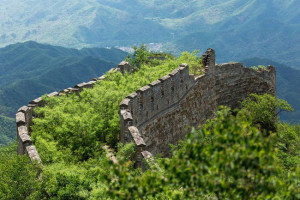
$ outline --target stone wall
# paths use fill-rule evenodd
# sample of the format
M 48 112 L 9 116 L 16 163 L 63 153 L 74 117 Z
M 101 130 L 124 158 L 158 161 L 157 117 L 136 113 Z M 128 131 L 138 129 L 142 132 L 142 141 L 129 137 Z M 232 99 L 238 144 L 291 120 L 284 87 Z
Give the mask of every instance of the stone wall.
M 274 66 L 268 66 L 266 70 L 260 70 L 256 71 L 252 69 L 245 67 L 240 63 L 228 63 L 226 64 L 221 64 L 216 66 L 215 77 L 215 89 L 217 96 L 217 104 L 229 106 L 235 108 L 239 106 L 239 102 L 246 98 L 249 94 L 253 93 L 260 94 L 268 93 L 275 96 L 276 94 L 276 74 Z
M 31 161 L 36 161 L 41 164 L 42 162 L 41 158 L 40 158 L 37 150 L 32 143 L 31 137 L 31 125 L 33 125 L 33 119 L 40 116 L 37 116 L 34 111 L 34 108 L 46 105 L 41 96 L 32 101 L 26 106 L 21 107 L 16 114 L 17 137 L 18 146 L 17 149 L 17 154 L 22 155 L 27 154 Z M 63 90 L 59 92 L 54 92 L 46 96 L 49 96 L 47 97 L 61 96 L 66 94 L 67 95 L 75 92 L 78 96 L 84 88 L 92 88 L 95 83 L 106 78 L 103 76 L 100 77 L 91 79 L 91 81 L 81 83 L 76 85 L 72 88 L 68 88 Z M 120 67 L 129 63 L 124 62 L 119 65 L 119 68 L 113 68 L 108 72 L 115 71 L 120 71 Z
M 127 96 L 120 104 L 120 141 L 124 143 L 131 142 L 135 142 L 136 153 L 135 158 L 137 166 L 144 166 L 142 160 L 153 160 L 152 155 L 159 153 L 165 156 L 169 156 L 170 149 L 169 144 L 176 144 L 189 132 L 191 127 L 195 127 L 204 123 L 208 119 L 213 118 L 215 112 L 220 105 L 225 105 L 234 108 L 239 107 L 239 102 L 246 98 L 250 93 L 254 93 L 261 94 L 265 93 L 276 94 L 276 75 L 275 68 L 270 66 L 265 70 L 260 70 L 256 71 L 243 66 L 241 63 L 231 63 L 215 65 L 215 53 L 213 49 L 208 49 L 203 56 L 204 75 L 198 76 L 189 75 L 189 68 L 187 64 L 182 64 L 176 69 L 167 75 L 141 88 L 135 92 Z M 30 138 L 31 132 L 30 128 L 33 118 L 38 117 L 34 112 L 34 108 L 38 106 L 44 106 L 45 102 L 40 97 L 19 109 L 16 115 L 18 150 L 18 154 L 27 154 L 32 161 L 36 160 L 41 163 L 39 155 Z M 79 95 L 83 88 L 92 88 L 96 82 L 106 78 L 103 76 L 98 78 L 93 79 L 87 83 L 81 83 L 76 85 L 72 88 L 68 88 L 59 92 L 54 92 L 48 95 L 49 97 L 67 94 L 74 92 Z M 121 62 L 117 68 L 114 68 L 110 71 L 120 71 L 122 74 L 130 69 L 128 62 Z
M 120 123 L 121 127 L 120 140 L 124 143 L 133 141 L 136 145 L 136 159 L 141 166 L 143 158 L 148 158 L 153 154 L 161 153 L 164 156 L 169 156 L 170 144 L 176 144 L 190 131 L 190 127 L 194 127 L 203 124 L 208 119 L 212 118 L 219 105 L 223 105 L 235 108 L 239 106 L 239 102 L 245 98 L 251 93 L 261 94 L 266 92 L 275 95 L 276 73 L 274 67 L 268 66 L 267 70 L 256 71 L 243 66 L 241 63 L 234 63 L 215 65 L 215 52 L 211 49 L 209 49 L 203 56 L 204 75 L 196 77 L 189 75 L 189 67 L 185 64 L 180 65 L 178 69 L 129 95 L 120 103 Z

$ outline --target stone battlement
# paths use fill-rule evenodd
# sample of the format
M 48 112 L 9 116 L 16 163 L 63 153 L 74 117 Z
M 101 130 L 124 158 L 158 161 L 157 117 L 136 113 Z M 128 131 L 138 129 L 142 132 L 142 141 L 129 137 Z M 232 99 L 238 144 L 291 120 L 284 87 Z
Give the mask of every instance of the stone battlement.
M 215 112 L 220 105 L 228 106 L 235 109 L 239 106 L 239 102 L 246 98 L 249 94 L 254 93 L 261 94 L 265 93 L 276 94 L 276 75 L 275 68 L 269 65 L 267 70 L 262 70 L 256 71 L 252 69 L 245 67 L 240 63 L 228 63 L 219 65 L 215 65 L 215 51 L 209 48 L 203 56 L 203 63 L 205 74 L 197 77 L 189 74 L 189 67 L 185 64 L 180 65 L 176 70 L 129 95 L 120 103 L 120 124 L 121 128 L 120 139 L 122 143 L 134 142 L 136 146 L 136 157 L 137 165 L 141 167 L 143 159 L 149 159 L 150 155 L 159 153 L 164 156 L 169 156 L 170 144 L 177 144 L 191 129 L 187 127 L 195 127 L 205 123 L 206 120 L 213 118 Z
M 130 94 L 120 102 L 120 141 L 124 143 L 133 142 L 136 148 L 135 158 L 137 166 L 143 166 L 142 160 L 152 161 L 152 154 L 160 153 L 164 156 L 169 156 L 170 144 L 176 144 L 190 131 L 190 127 L 195 127 L 205 123 L 206 120 L 213 118 L 218 106 L 223 105 L 235 108 L 239 106 L 239 102 L 246 98 L 249 94 L 254 93 L 261 94 L 268 93 L 276 96 L 276 73 L 274 67 L 268 66 L 267 70 L 255 70 L 245 67 L 240 63 L 230 63 L 215 65 L 215 53 L 213 49 L 208 49 L 203 56 L 204 75 L 196 76 L 189 74 L 189 66 L 186 64 L 182 64 L 170 73 Z M 45 102 L 40 97 L 19 109 L 16 115 L 18 150 L 18 154 L 27 154 L 31 160 L 36 160 L 41 163 L 39 155 L 30 138 L 31 132 L 32 119 L 38 117 L 34 112 L 34 108 L 38 106 L 44 106 Z M 85 83 L 80 83 L 71 88 L 49 94 L 48 97 L 59 96 L 75 92 L 78 96 L 84 88 L 91 88 L 96 83 L 106 78 L 102 76 Z M 118 68 L 114 68 L 109 71 L 119 71 L 123 73 L 130 70 L 129 63 L 124 61 L 119 64 Z
M 125 120 L 130 120 L 127 116 L 132 116 L 131 124 L 132 124 L 138 127 L 142 126 L 146 122 L 153 119 L 163 111 L 171 107 L 181 99 L 190 89 L 195 83 L 195 79 L 193 75 L 189 75 L 189 68 L 186 64 L 182 64 L 179 68 L 174 70 L 169 74 L 141 88 L 134 93 L 127 96 L 120 104 L 120 112 L 125 112 Z M 126 142 L 128 140 L 126 136 L 120 138 L 122 142 Z M 126 111 L 131 111 L 127 114 Z
M 28 106 L 22 106 L 16 114 L 17 137 L 18 146 L 17 151 L 18 154 L 21 155 L 27 154 L 31 161 L 36 161 L 41 164 L 42 162 L 37 150 L 32 143 L 31 137 L 31 129 L 30 127 L 33 123 L 33 119 L 40 116 L 37 116 L 34 111 L 34 108 L 41 107 L 45 105 L 45 103 L 42 99 L 42 97 L 39 97 L 29 102 Z M 91 81 L 81 83 L 76 85 L 72 88 L 68 88 L 63 90 L 59 92 L 53 92 L 46 97 L 53 97 L 58 96 L 67 95 L 71 93 L 75 93 L 78 95 L 85 88 L 93 88 L 94 84 L 105 79 L 105 75 L 100 77 L 91 79 Z M 119 68 L 112 68 L 109 72 L 119 71 Z

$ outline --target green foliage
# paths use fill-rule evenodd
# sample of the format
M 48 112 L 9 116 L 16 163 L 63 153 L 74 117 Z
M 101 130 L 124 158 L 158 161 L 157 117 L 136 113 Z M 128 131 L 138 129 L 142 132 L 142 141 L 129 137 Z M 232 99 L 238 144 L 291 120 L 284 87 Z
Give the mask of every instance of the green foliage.
M 129 199 L 161 199 L 162 194 L 167 186 L 168 186 L 166 180 L 161 176 L 159 172 L 152 171 L 148 171 L 144 173 L 140 171 L 132 170 L 130 161 L 122 166 L 116 166 L 112 169 L 112 173 L 107 179 L 107 183 L 110 188 L 106 191 L 109 197 L 113 199 L 120 199 L 124 200 Z
M 134 145 L 133 143 L 128 143 L 124 145 L 125 144 L 119 143 L 118 146 L 118 150 L 117 155 L 118 161 L 120 164 L 128 162 L 128 160 L 130 160 L 132 156 L 135 152 Z
M 46 172 L 45 172 L 40 183 L 40 185 L 39 192 L 34 195 L 34 199 L 61 199 L 65 200 L 74 199 L 83 200 L 88 198 L 89 196 L 89 192 L 91 189 L 89 185 L 89 182 L 85 181 L 82 179 L 77 175 L 70 175 L 58 173 L 56 174 L 50 174 Z
M 133 47 L 134 51 L 132 58 L 129 54 L 128 54 L 125 60 L 128 61 L 133 68 L 140 68 L 141 64 L 146 64 L 151 66 L 155 66 L 161 64 L 161 60 L 167 59 L 172 60 L 176 58 L 170 54 L 164 53 L 156 53 L 150 52 L 145 44 L 141 44 L 139 48 L 135 46 Z M 195 50 L 191 53 L 190 53 L 186 51 L 181 53 L 181 55 L 178 59 L 179 62 L 184 63 L 189 63 L 190 70 L 190 74 L 199 75 L 203 73 L 202 70 L 203 66 L 202 65 L 202 57 L 196 57 L 200 50 Z
M 149 60 L 148 58 L 150 54 L 149 50 L 147 50 L 147 46 L 145 44 L 141 44 L 140 47 L 135 46 L 131 47 L 134 49 L 133 57 L 132 57 L 129 55 L 127 56 L 125 60 L 128 61 L 133 68 L 140 68 L 142 64 L 144 64 Z
M 15 153 L 16 146 L 4 147 L 0 149 L 0 199 L 7 199 L 137 199 L 254 199 L 298 199 L 300 194 L 299 141 L 300 136 L 299 125 L 279 124 L 277 134 L 265 135 L 256 127 L 255 127 L 247 110 L 235 111 L 233 116 L 228 108 L 224 108 L 216 113 L 216 118 L 209 121 L 199 129 L 193 129 L 191 133 L 187 135 L 185 140 L 180 142 L 180 146 L 173 148 L 173 158 L 156 158 L 154 162 L 158 161 L 159 167 L 151 168 L 144 172 L 140 169 L 135 169 L 134 164 L 130 159 L 134 152 L 134 144 L 118 145 L 117 158 L 120 164 L 114 165 L 106 156 L 106 152 L 94 150 L 94 156 L 82 162 L 78 162 L 78 158 L 72 160 L 72 151 L 67 151 L 68 147 L 63 149 L 57 144 L 62 141 L 52 139 L 53 135 L 49 134 L 38 134 L 39 138 L 35 142 L 41 142 L 39 152 L 50 153 L 49 157 L 43 154 L 43 158 L 52 160 L 45 162 L 42 177 L 38 180 L 39 167 L 31 164 L 26 156 L 17 157 Z M 79 104 L 84 97 L 71 96 L 67 97 L 51 98 L 47 100 L 48 104 L 43 113 L 45 117 L 49 114 L 59 110 L 61 105 L 60 98 L 70 99 L 75 98 Z M 55 122 L 59 124 L 60 111 L 55 120 L 50 123 Z M 70 135 L 62 140 L 73 139 Z M 107 77 L 118 76 L 118 74 L 111 74 Z M 75 108 L 71 114 L 76 115 Z M 45 141 L 50 140 L 50 145 Z M 58 137 L 64 137 L 63 133 Z
M 254 124 L 260 124 L 261 128 L 262 128 L 269 131 L 276 131 L 276 123 L 278 119 L 278 114 L 283 111 L 290 111 L 294 110 L 292 108 L 286 101 L 267 94 L 262 95 L 250 94 L 249 97 L 244 100 L 241 104 L 242 108 L 250 112 Z
M 138 70 L 143 64 L 149 66 L 156 66 L 162 64 L 164 60 L 175 60 L 175 58 L 172 54 L 164 53 L 150 52 L 145 44 L 141 44 L 140 47 L 135 46 L 131 47 L 134 49 L 134 52 L 132 56 L 130 54 L 126 55 L 128 56 L 124 59 L 129 62 L 130 66 L 134 69 L 134 71 Z M 188 52 L 187 55 L 181 54 L 181 59 L 187 61 L 187 59 L 184 59 L 188 56 L 186 55 L 191 56 Z M 191 60 L 188 60 L 190 64 L 193 64 L 189 61 Z
M 286 170 L 288 170 L 292 171 L 298 166 L 300 166 L 300 125 L 294 125 L 283 123 L 278 123 L 278 130 L 277 132 L 278 140 L 276 144 L 279 150 L 277 154 L 278 160 Z
M 190 53 L 186 51 L 181 54 L 180 60 L 182 60 L 182 62 L 187 61 L 188 61 L 190 68 L 190 74 L 197 75 L 203 74 L 202 69 L 203 68 L 202 63 L 202 57 L 200 57 L 198 58 L 196 54 L 200 53 L 199 52 L 199 50 L 195 50 L 191 53 Z
M 7 117 L 0 115 L 0 146 L 1 144 L 5 145 L 10 144 L 8 143 L 12 142 L 16 135 L 16 127 L 15 120 L 12 118 Z
M 161 170 L 155 169 L 150 169 L 143 173 L 138 170 L 133 170 L 131 161 L 123 164 L 124 165 L 113 166 L 110 174 L 105 177 L 108 186 L 107 193 L 111 199 L 297 199 L 300 193 L 299 189 L 299 168 L 284 174 L 276 158 L 277 151 L 275 143 L 278 140 L 275 134 L 265 137 L 260 130 L 253 126 L 251 121 L 245 111 L 239 111 L 233 116 L 228 108 L 224 108 L 218 112 L 215 119 L 207 122 L 203 127 L 198 130 L 194 129 L 181 144 L 181 148 L 173 153 L 173 157 L 169 159 L 164 158 L 161 166 Z
M 171 160 L 167 165 L 172 179 L 178 186 L 183 188 L 184 192 L 187 197 L 192 198 L 205 193 L 214 193 L 218 199 L 222 199 L 226 198 L 233 199 L 247 199 L 268 198 L 275 195 L 277 190 L 281 183 L 276 177 L 279 172 L 274 161 L 273 137 L 264 137 L 257 128 L 251 126 L 251 121 L 247 120 L 244 113 L 240 112 L 235 116 L 231 115 L 228 108 L 218 112 L 216 118 L 198 131 L 194 130 L 187 137 L 186 143 Z
M 9 146 L 5 147 L 0 146 L 0 199 L 5 200 L 9 200 L 13 199 L 16 200 L 31 199 L 31 196 L 37 192 L 39 183 L 38 178 L 39 173 L 41 169 L 38 164 L 32 164 L 29 159 L 27 155 L 21 156 L 16 155 L 17 144 L 10 144 Z
M 127 95 L 167 74 L 184 62 L 189 64 L 195 61 L 185 59 L 192 57 L 185 53 L 177 59 L 168 59 L 161 61 L 160 65 L 150 67 L 142 64 L 139 70 L 132 74 L 125 74 L 124 76 L 119 72 L 106 74 L 106 79 L 95 85 L 93 89 L 88 89 L 81 92 L 79 97 L 74 94 L 55 98 L 43 98 L 47 102 L 47 106 L 34 110 L 44 118 L 35 118 L 34 123 L 32 137 L 44 163 L 49 163 L 54 162 L 59 158 L 71 162 L 83 161 L 95 156 L 100 150 L 103 142 L 107 142 L 111 147 L 116 148 L 120 129 L 119 124 L 119 104 Z
M 266 70 L 267 68 L 267 67 L 263 65 L 259 65 L 257 66 L 253 66 L 250 68 L 257 71 L 260 70 Z

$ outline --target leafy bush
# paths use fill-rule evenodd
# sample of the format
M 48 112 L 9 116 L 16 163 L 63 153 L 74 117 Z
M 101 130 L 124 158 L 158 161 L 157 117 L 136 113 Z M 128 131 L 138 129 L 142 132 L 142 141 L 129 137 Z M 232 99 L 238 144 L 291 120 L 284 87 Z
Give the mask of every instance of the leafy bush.
M 218 112 L 216 118 L 207 122 L 202 128 L 193 130 L 182 143 L 180 149 L 176 151 L 171 159 L 163 159 L 162 170 L 156 170 L 150 169 L 143 173 L 133 170 L 129 161 L 123 165 L 113 166 L 111 172 L 106 178 L 108 187 L 107 194 L 113 199 L 274 199 L 297 199 L 299 194 L 299 169 L 294 172 L 284 174 L 275 156 L 277 151 L 275 143 L 277 138 L 275 134 L 265 137 L 256 127 L 252 126 L 252 122 L 244 111 L 237 111 L 237 115 L 232 115 L 230 109 L 224 108 Z
M 257 71 L 260 70 L 266 70 L 267 68 L 267 67 L 263 65 L 259 65 L 257 66 L 253 66 L 250 68 Z
M 294 125 L 283 123 L 278 123 L 278 128 L 277 135 L 278 137 L 277 146 L 279 150 L 277 154 L 278 159 L 279 161 L 286 170 L 290 170 L 292 171 L 298 166 L 300 166 L 300 125 Z
M 29 159 L 27 155 L 21 156 L 16 154 L 17 144 L 10 144 L 9 146 L 5 147 L 0 146 L 0 199 L 5 200 L 12 200 L 10 199 L 18 200 L 22 200 L 30 197 L 37 192 L 39 183 L 38 176 L 41 170 L 38 164 L 32 164 Z
M 200 75 L 203 74 L 202 67 L 203 69 L 202 62 L 202 57 L 197 57 L 197 55 L 196 54 L 200 51 L 196 50 L 191 53 L 190 53 L 186 51 L 182 53 L 180 58 L 178 59 L 183 61 L 182 62 L 182 63 L 187 62 L 189 63 L 190 70 L 190 74 L 196 75 Z
M 198 131 L 194 130 L 188 136 L 185 144 L 182 149 L 178 151 L 167 166 L 170 171 L 170 176 L 179 187 L 182 187 L 187 197 L 192 198 L 205 193 L 213 193 L 219 199 L 229 198 L 230 199 L 253 199 L 265 197 L 270 195 L 274 196 L 280 183 L 276 177 L 279 172 L 274 161 L 273 141 L 273 137 L 264 137 L 257 128 L 251 126 L 251 121 L 247 119 L 243 112 L 239 112 L 236 116 L 231 115 L 229 109 L 223 109 L 217 113 L 216 119 L 213 120 Z
M 264 129 L 268 131 L 272 131 L 275 132 L 276 130 L 276 122 L 278 121 L 279 113 L 283 111 L 290 111 L 294 110 L 292 108 L 285 100 L 279 99 L 273 96 L 268 94 L 260 95 L 254 94 L 250 94 L 249 97 L 244 100 L 241 104 L 242 108 L 247 111 L 250 112 L 254 124 L 258 124 Z
M 142 64 L 145 64 L 148 60 L 148 56 L 149 58 L 150 53 L 145 44 L 140 44 L 142 45 L 138 48 L 137 46 L 133 46 L 134 52 L 132 56 L 132 57 L 128 54 L 125 60 L 128 61 L 133 68 L 140 68 Z

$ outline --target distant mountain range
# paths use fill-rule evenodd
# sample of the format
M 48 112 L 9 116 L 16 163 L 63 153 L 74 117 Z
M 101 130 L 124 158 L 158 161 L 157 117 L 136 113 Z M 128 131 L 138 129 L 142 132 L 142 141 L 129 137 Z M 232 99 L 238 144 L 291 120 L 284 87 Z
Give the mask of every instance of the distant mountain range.
M 0 144 L 6 143 L 15 137 L 15 128 L 14 117 L 18 108 L 32 100 L 46 93 L 57 91 L 73 86 L 84 81 L 88 81 L 92 78 L 100 76 L 111 68 L 115 66 L 126 57 L 127 53 L 117 49 L 95 48 L 84 49 L 78 50 L 55 46 L 41 44 L 34 42 L 26 42 L 12 45 L 0 49 Z
M 0 0 L 0 47 L 8 44 L 30 40 L 62 46 L 78 48 L 83 47 L 130 46 L 141 43 L 161 43 L 164 50 L 176 53 L 186 50 L 200 49 L 202 53 L 208 47 L 214 48 L 217 53 L 218 62 L 241 60 L 251 57 L 263 57 L 300 69 L 300 0 L 294 0 L 178 0 L 174 1 L 154 0 L 143 1 L 139 0 L 91 0 L 87 1 L 77 0 L 58 0 L 54 1 L 48 0 Z

